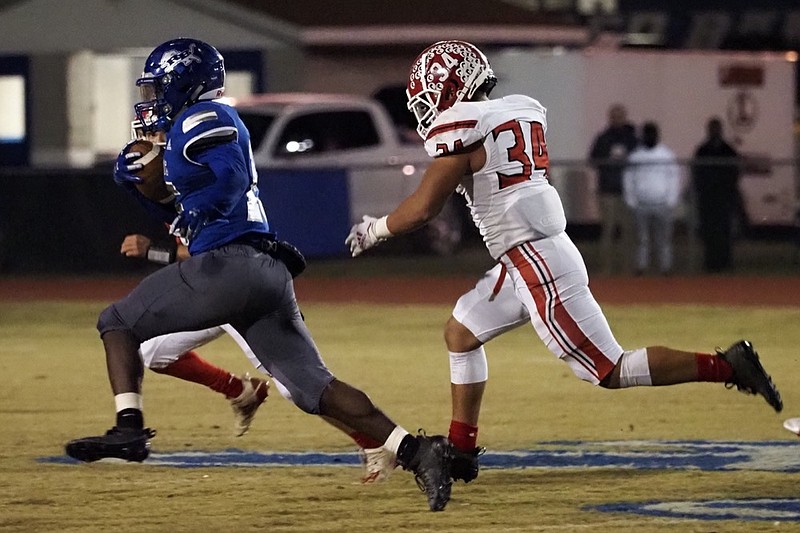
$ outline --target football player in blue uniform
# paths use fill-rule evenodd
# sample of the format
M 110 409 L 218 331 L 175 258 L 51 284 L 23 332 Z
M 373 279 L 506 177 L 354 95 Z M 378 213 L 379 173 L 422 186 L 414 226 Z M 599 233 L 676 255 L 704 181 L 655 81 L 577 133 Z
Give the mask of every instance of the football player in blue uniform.
M 225 68 L 222 56 L 214 47 L 200 40 L 181 38 L 158 45 L 147 58 L 142 76 L 137 81 L 143 100 L 133 106 L 145 132 L 165 131 L 164 176 L 175 193 L 176 217 L 170 206 L 151 201 L 134 191 L 141 202 L 164 221 L 172 217 L 171 231 L 187 242 L 191 258 L 165 267 L 145 278 L 130 294 L 102 311 L 97 324 L 105 350 L 108 372 L 116 407 L 116 424 L 106 434 L 73 440 L 66 444 L 67 455 L 86 462 L 112 457 L 133 461 L 146 460 L 154 432 L 144 426 L 141 389 L 143 363 L 139 353 L 140 342 L 167 333 L 197 330 L 230 323 L 244 338 L 266 370 L 287 388 L 295 404 L 307 413 L 327 416 L 377 441 L 396 456 L 398 464 L 414 473 L 427 496 L 431 511 L 443 510 L 450 498 L 452 444 L 443 436 L 412 435 L 393 422 L 361 391 L 335 378 L 324 364 L 298 309 L 292 279 L 305 265 L 301 255 L 292 246 L 277 240 L 260 201 L 249 136 L 235 109 L 214 100 L 224 93 Z M 117 181 L 137 181 L 131 174 L 138 164 L 122 150 L 114 173 Z

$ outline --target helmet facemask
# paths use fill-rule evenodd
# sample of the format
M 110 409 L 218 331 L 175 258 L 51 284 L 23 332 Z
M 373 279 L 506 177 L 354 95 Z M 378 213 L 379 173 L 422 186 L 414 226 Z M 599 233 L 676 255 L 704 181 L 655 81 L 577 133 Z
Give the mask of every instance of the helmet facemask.
M 409 96 L 408 107 L 415 116 L 418 123 L 416 130 L 420 136 L 424 139 L 432 123 L 439 114 L 438 107 L 441 93 L 431 89 L 427 89 L 413 96 Z
M 171 75 L 166 75 L 159 77 L 141 77 L 136 83 L 139 89 L 141 101 L 134 105 L 134 109 L 141 128 L 143 132 L 151 132 L 159 130 L 168 131 L 171 121 L 171 114 L 173 110 L 173 106 L 165 99 L 162 79 Z
M 142 122 L 138 119 L 134 119 L 131 123 L 131 141 L 144 140 L 149 141 L 162 146 L 166 145 L 165 132 L 160 130 L 147 132 L 144 131 Z

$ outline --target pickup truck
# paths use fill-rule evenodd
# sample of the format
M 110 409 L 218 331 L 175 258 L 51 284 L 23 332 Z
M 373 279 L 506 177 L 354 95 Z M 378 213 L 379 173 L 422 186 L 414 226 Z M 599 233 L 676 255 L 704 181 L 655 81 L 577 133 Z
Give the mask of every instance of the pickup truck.
M 394 124 L 385 108 L 376 100 L 355 95 L 308 93 L 269 93 L 232 101 L 250 132 L 254 159 L 259 174 L 277 169 L 308 171 L 328 169 L 345 169 L 347 179 L 350 224 L 358 223 L 363 215 L 381 216 L 389 212 L 416 188 L 429 161 L 419 138 L 413 131 L 413 138 L 403 134 Z M 410 236 L 415 247 L 445 255 L 453 252 L 461 242 L 465 225 L 462 201 L 454 196 L 442 213 L 424 228 Z

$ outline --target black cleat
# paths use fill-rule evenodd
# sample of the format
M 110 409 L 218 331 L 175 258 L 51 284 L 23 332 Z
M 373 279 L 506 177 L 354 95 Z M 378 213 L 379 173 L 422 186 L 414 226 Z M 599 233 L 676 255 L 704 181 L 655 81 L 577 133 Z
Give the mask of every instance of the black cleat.
M 733 376 L 730 382 L 726 382 L 726 386 L 730 388 L 736 386 L 739 391 L 755 395 L 761 395 L 779 413 L 784 407 L 779 393 L 771 378 L 765 371 L 760 363 L 758 355 L 749 341 L 742 340 L 724 351 L 717 350 L 718 355 L 733 366 Z
M 442 511 L 450 500 L 452 481 L 450 477 L 450 466 L 453 455 L 453 446 L 446 437 L 442 436 L 429 437 L 423 434 L 415 436 L 419 444 L 419 449 L 408 465 L 402 465 L 404 469 L 413 471 L 417 484 L 422 491 L 426 493 L 431 511 Z
M 72 440 L 66 444 L 65 449 L 67 455 L 77 460 L 85 462 L 92 462 L 106 458 L 115 458 L 142 463 L 149 455 L 150 445 L 149 439 L 155 436 L 156 432 L 150 428 L 138 429 L 119 428 L 116 426 L 107 431 L 105 435 L 88 437 Z
M 478 458 L 485 453 L 485 448 L 481 447 L 476 447 L 471 452 L 466 452 L 453 448 L 453 456 L 450 467 L 451 475 L 454 481 L 461 480 L 468 483 L 478 477 L 479 469 L 479 462 Z

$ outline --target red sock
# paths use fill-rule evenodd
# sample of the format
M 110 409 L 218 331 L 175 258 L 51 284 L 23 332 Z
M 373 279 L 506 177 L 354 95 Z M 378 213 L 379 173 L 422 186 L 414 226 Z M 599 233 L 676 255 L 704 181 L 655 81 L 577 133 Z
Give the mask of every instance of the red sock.
M 188 351 L 177 360 L 164 368 L 152 369 L 157 372 L 168 375 L 187 381 L 204 385 L 215 391 L 223 394 L 228 398 L 234 398 L 242 394 L 243 388 L 241 379 L 231 373 L 204 360 L 196 352 Z
M 355 442 L 360 448 L 368 449 L 381 447 L 383 443 L 379 442 L 376 440 L 358 431 L 355 431 L 349 435 Z
M 473 451 L 477 444 L 478 427 L 467 424 L 456 420 L 452 420 L 450 426 L 448 438 L 455 447 L 459 450 L 467 452 Z
M 698 381 L 705 382 L 726 382 L 730 381 L 733 375 L 733 370 L 731 365 L 725 359 L 714 354 L 695 353 L 698 377 Z

